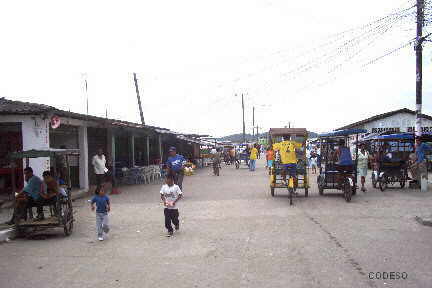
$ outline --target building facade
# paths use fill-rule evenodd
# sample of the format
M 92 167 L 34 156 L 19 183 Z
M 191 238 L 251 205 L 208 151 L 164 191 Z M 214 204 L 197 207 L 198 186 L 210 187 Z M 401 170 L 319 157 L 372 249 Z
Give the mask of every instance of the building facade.
M 356 122 L 337 129 L 337 130 L 350 129 L 363 129 L 367 130 L 367 134 L 373 133 L 392 132 L 397 133 L 401 133 L 405 132 L 414 133 L 415 128 L 415 112 L 411 110 L 405 108 L 374 116 L 361 121 Z M 422 114 L 422 132 L 432 132 L 432 117 L 427 115 Z
M 196 141 L 164 128 L 149 126 L 123 121 L 86 115 L 60 110 L 50 106 L 10 100 L 0 97 L 0 194 L 12 190 L 10 161 L 7 156 L 11 152 L 31 150 L 47 150 L 51 148 L 64 149 L 79 149 L 80 155 L 70 160 L 70 174 L 73 188 L 87 190 L 95 181 L 95 177 L 91 163 L 92 157 L 96 154 L 98 149 L 102 149 L 107 158 L 107 164 L 114 175 L 121 172 L 121 168 L 158 164 L 167 158 L 166 152 L 169 146 L 177 146 L 179 153 L 184 153 L 193 158 L 199 156 L 199 145 Z M 41 176 L 44 171 L 53 169 L 53 159 L 45 158 L 33 158 L 27 164 L 24 160 L 15 162 L 18 188 L 24 186 L 23 175 L 23 168 L 27 165 L 33 168 L 35 175 Z

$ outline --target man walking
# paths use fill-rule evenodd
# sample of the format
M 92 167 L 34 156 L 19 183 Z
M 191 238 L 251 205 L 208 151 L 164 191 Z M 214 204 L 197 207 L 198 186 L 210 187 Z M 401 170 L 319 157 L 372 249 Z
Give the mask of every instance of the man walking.
M 92 165 L 93 165 L 96 178 L 96 186 L 95 195 L 101 188 L 102 184 L 105 180 L 105 176 L 108 171 L 106 167 L 106 158 L 101 148 L 99 148 L 97 153 L 98 154 L 93 157 L 92 161 Z
M 258 152 L 257 145 L 254 145 L 252 149 L 250 151 L 250 155 L 249 159 L 250 159 L 249 163 L 249 167 L 250 171 L 255 171 L 256 167 L 256 161 L 258 157 Z
M 167 175 L 173 175 L 174 179 L 174 183 L 179 186 L 180 189 L 183 190 L 182 185 L 183 180 L 184 176 L 184 165 L 186 161 L 184 157 L 181 155 L 177 154 L 176 149 L 176 147 L 170 147 L 169 152 L 169 156 L 166 164 L 169 170 Z

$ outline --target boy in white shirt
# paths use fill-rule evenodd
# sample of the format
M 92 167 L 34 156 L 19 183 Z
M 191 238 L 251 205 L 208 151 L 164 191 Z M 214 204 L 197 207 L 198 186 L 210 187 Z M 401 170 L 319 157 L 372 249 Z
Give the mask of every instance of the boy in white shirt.
M 174 178 L 170 173 L 166 179 L 166 184 L 163 185 L 160 191 L 161 196 L 161 200 L 163 201 L 165 209 L 164 210 L 165 222 L 165 226 L 168 231 L 167 237 L 173 236 L 173 229 L 171 223 L 175 225 L 175 230 L 178 231 L 179 229 L 179 212 L 176 207 L 176 203 L 182 198 L 182 192 L 178 185 L 174 184 Z

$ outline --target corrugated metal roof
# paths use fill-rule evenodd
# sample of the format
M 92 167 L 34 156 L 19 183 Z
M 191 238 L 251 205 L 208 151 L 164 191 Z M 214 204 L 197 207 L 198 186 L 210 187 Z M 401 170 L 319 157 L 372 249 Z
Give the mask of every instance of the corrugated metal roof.
M 4 98 L 0 98 L 0 114 L 6 115 L 7 114 L 18 114 L 23 115 L 36 114 L 40 114 L 51 111 L 57 109 L 54 107 L 46 105 L 27 102 L 9 100 Z
M 0 114 L 7 115 L 29 115 L 36 114 L 36 115 L 50 112 L 57 115 L 61 117 L 69 117 L 75 119 L 96 121 L 99 122 L 103 122 L 109 125 L 131 128 L 138 128 L 150 129 L 154 130 L 158 133 L 166 133 L 177 134 L 168 129 L 164 128 L 146 125 L 125 121 L 115 119 L 111 119 L 89 115 L 82 114 L 58 109 L 52 106 L 41 104 L 26 102 L 9 100 L 4 98 L 0 98 Z
M 273 136 L 294 135 L 307 135 L 308 131 L 304 128 L 270 128 L 269 134 L 270 134 Z

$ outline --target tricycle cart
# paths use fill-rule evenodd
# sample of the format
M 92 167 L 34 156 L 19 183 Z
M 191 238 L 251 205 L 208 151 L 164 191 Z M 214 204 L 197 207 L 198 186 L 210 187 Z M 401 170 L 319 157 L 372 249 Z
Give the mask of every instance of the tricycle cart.
M 346 143 L 349 143 L 349 140 L 354 140 L 358 143 L 358 135 L 367 132 L 367 130 L 361 129 L 350 129 L 346 130 L 342 130 L 319 135 L 321 158 L 320 173 L 317 179 L 319 192 L 320 195 L 324 195 L 324 189 L 331 189 L 342 190 L 344 198 L 347 202 L 351 202 L 352 195 L 356 195 L 357 183 L 357 168 L 358 150 L 357 145 L 355 151 L 355 160 L 353 163 L 352 167 L 347 167 L 337 164 L 335 160 L 335 149 L 341 139 Z
M 235 165 L 236 169 L 239 169 L 242 163 L 243 162 L 248 168 L 249 166 L 249 155 L 247 152 L 247 144 L 241 144 L 236 150 L 235 161 Z
M 409 179 L 408 174 L 408 170 L 410 154 L 415 153 L 415 137 L 413 133 L 400 133 L 394 134 L 382 133 L 365 137 L 364 141 L 368 143 L 374 155 L 373 171 L 372 176 L 372 184 L 374 188 L 379 187 L 381 191 L 385 191 L 389 185 L 399 184 L 400 188 L 404 188 Z M 431 134 L 425 132 L 421 137 L 422 141 L 431 142 L 432 140 Z M 414 178 L 410 184 L 415 183 Z
M 73 213 L 73 208 L 71 196 L 71 184 L 69 160 L 69 156 L 79 156 L 79 149 L 48 149 L 46 150 L 32 150 L 10 153 L 10 159 L 26 159 L 26 166 L 29 167 L 29 158 L 35 158 L 46 157 L 51 159 L 51 163 L 53 163 L 54 171 L 56 171 L 56 158 L 60 156 L 65 157 L 66 171 L 65 180 L 66 183 L 65 188 L 67 196 L 64 196 L 59 194 L 54 204 L 49 205 L 50 211 L 50 216 L 40 221 L 38 221 L 30 217 L 24 220 L 20 219 L 15 223 L 18 234 L 25 234 L 47 229 L 52 228 L 63 228 L 64 235 L 68 236 L 72 233 L 74 220 Z M 29 216 L 33 216 L 31 212 Z
M 307 130 L 303 128 L 271 128 L 269 131 L 269 145 L 275 147 L 284 144 L 292 143 L 301 148 L 295 150 L 297 162 L 296 165 L 296 176 L 290 175 L 289 176 L 288 182 L 285 182 L 283 175 L 286 164 L 283 164 L 278 152 L 278 154 L 271 168 L 270 166 L 270 188 L 271 196 L 274 197 L 275 193 L 275 189 L 287 189 L 291 206 L 293 203 L 293 198 L 297 189 L 304 189 L 304 193 L 305 197 L 308 197 L 308 193 L 309 185 L 307 172 L 306 145 L 308 134 Z

